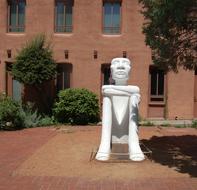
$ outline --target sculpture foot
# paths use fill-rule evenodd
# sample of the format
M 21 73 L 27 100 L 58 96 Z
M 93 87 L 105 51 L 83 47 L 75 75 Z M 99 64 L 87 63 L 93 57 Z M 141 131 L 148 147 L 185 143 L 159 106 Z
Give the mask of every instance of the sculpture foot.
M 132 161 L 143 161 L 145 158 L 144 153 L 142 151 L 138 142 L 136 143 L 137 142 L 133 143 L 135 142 L 131 143 L 131 145 L 129 151 L 130 149 L 129 153 L 130 151 L 130 156 L 129 156 Z
M 139 154 L 134 154 L 130 155 L 130 160 L 135 161 L 142 161 L 146 158 L 145 157 L 143 153 L 137 153 Z
M 98 152 L 96 156 L 96 160 L 102 161 L 106 161 L 109 160 L 109 153 L 104 153 Z

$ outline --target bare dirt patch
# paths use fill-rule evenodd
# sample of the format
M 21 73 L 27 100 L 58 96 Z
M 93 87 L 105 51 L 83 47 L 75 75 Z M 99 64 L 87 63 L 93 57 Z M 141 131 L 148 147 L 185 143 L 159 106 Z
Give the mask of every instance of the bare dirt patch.
M 90 155 L 93 148 L 95 148 L 99 145 L 100 137 L 100 127 L 88 126 L 90 127 L 67 127 L 58 129 L 59 131 L 56 136 L 51 139 L 45 144 L 41 147 L 18 168 L 14 171 L 13 175 L 34 176 L 56 176 L 79 177 L 79 176 L 93 180 L 104 179 L 110 178 L 111 179 L 116 179 L 127 180 L 139 178 L 153 178 L 162 177 L 166 178 L 175 177 L 189 177 L 189 173 L 177 171 L 177 166 L 169 165 L 161 163 L 157 160 L 152 160 L 154 161 L 147 160 L 140 163 L 131 162 L 127 163 L 104 163 L 95 161 L 89 162 Z M 141 139 L 148 140 L 155 136 L 159 138 L 163 136 L 165 129 L 160 129 L 156 127 L 152 128 L 142 128 L 140 132 Z M 197 136 L 196 130 L 191 130 L 191 134 Z M 165 154 L 165 152 L 160 152 L 160 154 Z M 163 149 L 160 146 L 159 149 Z M 167 135 L 167 132 L 164 133 Z

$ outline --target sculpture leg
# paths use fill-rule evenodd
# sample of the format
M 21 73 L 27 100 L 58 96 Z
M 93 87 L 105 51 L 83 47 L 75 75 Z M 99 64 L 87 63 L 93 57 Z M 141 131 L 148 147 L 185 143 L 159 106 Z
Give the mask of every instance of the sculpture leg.
M 130 110 L 129 123 L 129 138 L 128 142 L 129 146 L 129 156 L 131 160 L 136 161 L 141 161 L 145 159 L 145 157 L 141 149 L 139 144 L 138 129 L 137 122 L 138 124 L 138 109 L 139 97 L 136 95 L 134 95 L 130 97 L 130 103 L 129 101 L 130 107 L 129 105 Z
M 112 119 L 112 105 L 111 101 L 109 97 L 104 97 L 103 100 L 103 105 L 102 122 L 102 126 L 101 141 L 100 146 L 98 152 L 96 156 L 96 159 L 99 160 L 104 161 L 109 159 L 111 148 L 110 146 L 111 142 L 111 137 Z

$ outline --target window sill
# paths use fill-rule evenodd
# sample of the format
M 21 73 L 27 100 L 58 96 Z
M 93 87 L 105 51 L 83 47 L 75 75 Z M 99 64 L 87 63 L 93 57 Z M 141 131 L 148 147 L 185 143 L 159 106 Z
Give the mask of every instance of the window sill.
M 6 58 L 4 62 L 7 63 L 14 63 L 15 61 L 15 59 L 13 58 L 7 58 L 7 60 Z
M 19 33 L 15 32 L 7 32 L 6 35 L 11 36 L 25 36 L 27 34 L 23 32 L 17 32 Z
M 156 102 L 149 102 L 150 107 L 151 106 L 155 106 L 153 105 L 158 106 L 165 106 L 165 102 L 160 102 L 154 101 Z
M 114 37 L 121 37 L 123 35 L 121 34 L 102 34 L 103 37 L 111 37 L 109 38 Z
M 54 33 L 54 36 L 63 37 L 69 37 L 73 36 L 73 33 Z

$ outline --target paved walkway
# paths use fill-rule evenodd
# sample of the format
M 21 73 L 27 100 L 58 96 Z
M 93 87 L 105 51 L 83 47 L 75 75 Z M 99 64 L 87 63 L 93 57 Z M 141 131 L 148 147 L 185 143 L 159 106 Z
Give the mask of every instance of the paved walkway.
M 136 163 L 132 162 L 126 163 L 111 163 L 89 162 L 90 153 L 92 148 L 98 146 L 100 138 L 100 127 L 90 126 L 86 127 L 62 127 L 58 130 L 54 128 L 37 128 L 11 132 L 0 132 L 0 190 L 65 190 L 84 189 L 95 190 L 99 189 L 104 190 L 116 189 L 121 190 L 197 190 L 197 130 L 189 128 L 180 129 L 174 128 L 146 127 L 141 127 L 140 132 L 141 141 L 153 151 L 152 161 L 148 160 L 141 163 Z

